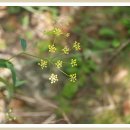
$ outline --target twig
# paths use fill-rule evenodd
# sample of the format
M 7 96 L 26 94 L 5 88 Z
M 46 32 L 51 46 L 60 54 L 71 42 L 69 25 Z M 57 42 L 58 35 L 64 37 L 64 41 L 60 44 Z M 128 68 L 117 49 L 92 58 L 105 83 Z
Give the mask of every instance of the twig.
M 55 118 L 57 117 L 55 116 L 57 115 L 53 114 L 47 118 L 42 124 L 49 124 L 53 123 Z
M 119 57 L 120 52 L 127 47 L 127 46 L 130 42 L 130 40 L 127 41 L 121 44 L 121 46 L 116 50 L 115 51 L 108 61 L 107 63 L 109 66 L 109 63 L 113 61 L 118 55 Z
M 62 114 L 64 118 L 64 119 L 68 124 L 72 124 L 71 123 L 68 117 L 65 113 L 66 112 L 62 112 Z

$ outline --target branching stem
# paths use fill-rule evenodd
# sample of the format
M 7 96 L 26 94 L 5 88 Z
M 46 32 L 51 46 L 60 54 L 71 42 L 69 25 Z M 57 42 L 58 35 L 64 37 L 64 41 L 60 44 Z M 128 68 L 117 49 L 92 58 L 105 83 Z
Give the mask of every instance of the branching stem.
M 17 54 L 8 59 L 8 61 L 9 61 L 21 55 L 26 55 L 40 60 L 41 59 L 43 58 L 27 53 L 28 52 L 21 52 Z M 62 70 L 56 67 L 58 70 L 64 74 L 69 77 L 69 75 Z M 43 59 L 45 59 L 53 65 L 54 65 L 53 62 L 50 62 L 52 61 L 46 58 Z

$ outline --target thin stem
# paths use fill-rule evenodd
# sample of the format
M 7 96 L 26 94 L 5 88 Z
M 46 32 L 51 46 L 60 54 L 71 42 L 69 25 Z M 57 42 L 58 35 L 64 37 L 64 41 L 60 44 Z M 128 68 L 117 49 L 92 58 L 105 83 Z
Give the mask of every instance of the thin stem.
M 64 74 L 69 77 L 69 75 L 62 70 L 56 67 L 56 68 Z M 53 65 L 54 65 L 53 62 L 52 63 L 49 59 L 48 61 Z
M 24 52 L 22 53 L 24 54 L 38 59 L 42 59 L 42 58 L 28 53 Z
M 53 62 L 56 58 L 57 59 L 65 53 L 59 53 L 57 57 L 57 55 L 53 57 Z
M 42 58 L 28 53 L 26 52 L 21 52 L 17 54 L 8 59 L 9 61 L 13 59 L 18 56 L 23 55 L 25 55 L 33 57 L 38 59 L 42 59 Z
M 56 37 L 55 35 L 52 43 L 52 45 L 55 45 Z
M 24 52 L 21 52 L 17 54 L 8 59 L 8 61 L 9 61 L 22 54 Z
M 69 77 L 69 75 L 60 69 L 56 67 L 56 68 L 64 74 Z
M 38 59 L 42 59 L 42 58 L 28 53 L 26 52 L 23 52 L 19 53 L 15 55 L 8 59 L 9 61 L 18 56 L 24 54 L 28 56 L 30 56 Z M 69 76 L 69 75 L 60 69 L 56 67 L 57 69 L 67 76 Z M 53 65 L 54 65 L 53 62 L 50 62 L 52 61 L 46 58 L 43 58 L 49 61 L 47 62 L 49 62 Z

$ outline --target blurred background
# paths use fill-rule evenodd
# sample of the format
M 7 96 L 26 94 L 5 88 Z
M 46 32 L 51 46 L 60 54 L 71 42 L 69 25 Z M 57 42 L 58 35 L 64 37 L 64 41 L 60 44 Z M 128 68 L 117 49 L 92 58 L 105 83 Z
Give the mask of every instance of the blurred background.
M 0 58 L 8 58 L 20 52 L 21 48 L 19 42 L 19 37 L 22 37 L 27 40 L 28 46 L 27 50 L 32 54 L 37 55 L 44 55 L 48 49 L 48 37 L 45 36 L 43 32 L 53 27 L 55 23 L 66 32 L 70 33 L 70 37 L 66 40 L 60 38 L 60 42 L 57 42 L 57 46 L 65 45 L 72 46 L 72 41 L 76 40 L 80 42 L 82 50 L 80 51 L 80 55 L 75 55 L 79 62 L 79 65 L 76 71 L 78 75 L 77 82 L 71 84 L 61 73 L 59 82 L 51 86 L 48 81 L 48 70 L 43 71 L 37 64 L 36 60 L 30 57 L 21 56 L 14 59 L 12 61 L 16 69 L 18 78 L 21 80 L 25 80 L 25 83 L 18 88 L 15 93 L 14 98 L 10 101 L 9 105 L 13 110 L 13 114 L 18 118 L 14 121 L 8 121 L 5 123 L 30 124 L 64 124 L 62 123 L 69 124 L 69 123 L 76 124 L 105 124 L 122 123 L 120 124 L 130 123 L 130 43 L 130 7 L 56 7 L 24 7 L 12 6 L 8 7 L 2 6 L 0 8 Z M 0 75 L 10 80 L 11 76 L 6 69 L 0 69 Z M 65 70 L 71 73 L 74 69 L 66 67 Z M 0 96 L 1 110 L 2 108 L 2 96 Z

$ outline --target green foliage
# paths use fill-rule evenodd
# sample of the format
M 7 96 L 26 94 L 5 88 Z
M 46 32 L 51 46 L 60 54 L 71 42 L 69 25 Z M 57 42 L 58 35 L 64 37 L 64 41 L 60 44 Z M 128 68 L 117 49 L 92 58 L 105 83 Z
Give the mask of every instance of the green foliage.
M 11 83 L 7 80 L 1 77 L 0 78 L 0 83 L 1 81 L 4 85 L 5 84 L 7 91 L 8 89 L 9 97 L 8 96 L 9 100 L 13 95 L 16 88 L 17 87 L 25 83 L 25 81 L 21 81 L 17 80 L 16 73 L 15 68 L 14 70 L 14 66 L 10 61 L 10 59 L 15 58 L 13 57 L 8 60 L 4 59 L 0 59 L 0 68 L 5 68 L 9 69 L 12 75 L 12 83 Z M 27 46 L 27 44 L 25 40 L 24 39 L 20 39 L 20 43 L 23 50 L 25 51 Z
M 29 17 L 30 16 L 26 15 L 23 17 L 22 18 L 21 22 L 23 27 L 26 28 L 28 27 L 29 23 Z
M 6 67 L 11 70 L 12 76 L 12 78 L 14 86 L 16 85 L 16 73 L 14 67 L 12 63 L 8 61 L 8 63 L 6 60 Z
M 99 31 L 99 35 L 106 37 L 113 37 L 117 34 L 116 33 L 113 29 L 105 27 L 101 28 Z
M 94 40 L 95 44 L 93 45 L 93 49 L 96 50 L 100 49 L 98 50 L 100 50 L 108 48 L 110 46 L 110 42 L 105 40 Z
M 62 91 L 62 95 L 68 98 L 72 98 L 74 95 L 78 90 L 78 85 L 76 83 L 68 82 L 67 82 L 64 87 Z
M 16 86 L 16 74 L 13 64 L 9 61 L 4 59 L 0 59 L 0 68 L 8 68 L 11 72 L 12 74 L 12 78 L 13 84 L 10 83 L 2 78 L 1 77 L 0 81 L 4 83 L 9 91 L 10 97 L 13 95 L 15 84 Z
M 22 10 L 22 8 L 18 6 L 9 6 L 8 9 L 8 13 L 11 14 L 17 14 L 21 12 Z
M 24 52 L 26 50 L 27 46 L 27 44 L 25 39 L 20 38 L 20 43 L 23 50 Z
M 0 82 L 4 84 L 5 85 L 8 92 L 8 96 L 7 99 L 11 99 L 13 97 L 14 91 L 15 86 L 13 84 L 9 83 L 9 81 L 5 79 L 0 77 Z
M 112 45 L 115 49 L 116 48 L 120 46 L 120 41 L 119 41 L 115 39 L 115 40 L 112 41 Z
M 14 86 L 16 83 L 16 75 L 15 70 L 13 64 L 9 61 L 4 59 L 0 59 L 0 67 L 2 68 L 6 68 L 10 69 L 10 70 L 12 74 L 12 79 Z
M 26 83 L 26 80 L 19 80 L 17 79 L 15 87 L 16 88 L 20 87 Z
M 126 28 L 130 29 L 130 18 L 129 17 L 127 18 L 123 18 L 122 17 L 121 22 Z
M 127 15 L 125 14 L 129 15 L 130 13 L 130 8 L 126 6 L 121 8 L 118 6 L 114 6 L 113 9 L 112 9 L 115 14 L 121 16 L 123 14 L 124 14 Z

